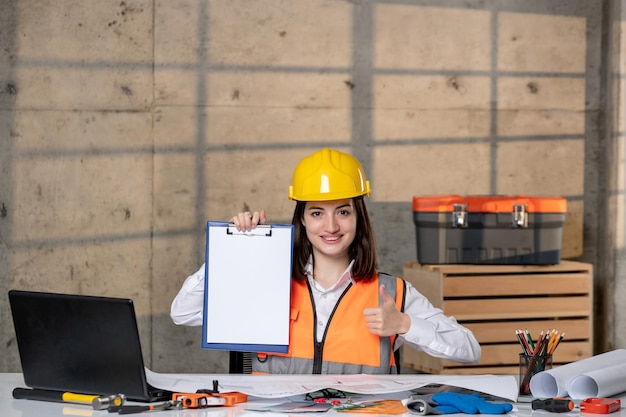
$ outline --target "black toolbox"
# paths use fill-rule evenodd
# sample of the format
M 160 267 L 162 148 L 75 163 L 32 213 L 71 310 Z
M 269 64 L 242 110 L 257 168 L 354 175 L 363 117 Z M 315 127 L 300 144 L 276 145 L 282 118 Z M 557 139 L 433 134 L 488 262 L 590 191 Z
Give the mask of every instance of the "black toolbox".
M 416 231 L 417 255 L 418 262 L 422 264 L 527 264 L 540 265 L 558 264 L 560 260 L 562 241 L 562 232 L 567 210 L 567 201 L 561 197 L 543 197 L 519 195 L 515 196 L 476 196 L 443 195 L 439 196 L 413 196 L 413 214 Z

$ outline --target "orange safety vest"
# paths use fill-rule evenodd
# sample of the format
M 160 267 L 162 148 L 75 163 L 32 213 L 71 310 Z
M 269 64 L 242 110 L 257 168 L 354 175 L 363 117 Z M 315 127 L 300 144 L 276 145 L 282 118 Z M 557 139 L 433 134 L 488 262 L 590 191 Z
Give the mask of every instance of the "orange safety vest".
M 381 305 L 383 301 L 379 294 L 379 286 L 385 284 L 385 290 L 395 299 L 397 308 L 402 312 L 405 294 L 404 280 L 385 274 L 380 274 L 370 281 L 360 281 L 349 285 L 340 298 L 332 314 L 321 342 L 317 343 L 315 317 L 312 293 L 307 280 L 292 280 L 291 293 L 290 340 L 288 353 L 284 354 L 269 353 L 256 355 L 253 359 L 253 368 L 254 372 L 277 373 L 322 373 L 339 374 L 370 373 L 387 374 L 396 372 L 393 346 L 396 336 L 381 337 L 370 332 L 363 317 L 363 310 L 369 307 Z

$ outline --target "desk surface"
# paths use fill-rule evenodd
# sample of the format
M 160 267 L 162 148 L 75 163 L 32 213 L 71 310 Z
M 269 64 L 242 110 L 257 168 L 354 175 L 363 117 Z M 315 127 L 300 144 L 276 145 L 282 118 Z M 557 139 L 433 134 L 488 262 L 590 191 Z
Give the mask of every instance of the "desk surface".
M 0 373 L 0 412 L 3 417 L 65 417 L 69 416 L 86 417 L 113 417 L 119 415 L 111 413 L 105 410 L 96 411 L 89 405 L 23 400 L 17 400 L 12 397 L 12 392 L 15 387 L 25 387 L 22 375 L 18 373 Z M 340 413 L 333 411 L 323 413 L 289 414 L 245 411 L 246 404 L 235 407 L 219 407 L 193 410 L 193 409 L 174 410 L 147 412 L 139 414 L 130 414 L 130 416 L 181 417 L 301 417 L 321 417 L 325 416 L 334 417 L 340 415 L 344 417 L 358 417 L 358 414 L 350 413 Z M 556 414 L 531 410 L 530 404 L 516 404 L 509 416 L 533 417 L 550 416 L 575 417 L 581 416 L 578 409 L 566 414 Z M 613 413 L 610 417 L 626 417 L 626 408 L 622 407 L 620 412 Z M 283 402 L 280 400 L 257 400 L 250 402 L 267 404 Z M 593 417 L 602 417 L 602 414 L 589 414 L 585 413 L 584 416 Z M 361 417 L 379 417 L 373 414 L 362 414 Z M 416 417 L 416 415 L 407 413 L 399 417 Z M 465 414 L 447 415 L 453 417 L 468 416 Z M 621 398 L 622 404 L 626 404 L 626 396 Z

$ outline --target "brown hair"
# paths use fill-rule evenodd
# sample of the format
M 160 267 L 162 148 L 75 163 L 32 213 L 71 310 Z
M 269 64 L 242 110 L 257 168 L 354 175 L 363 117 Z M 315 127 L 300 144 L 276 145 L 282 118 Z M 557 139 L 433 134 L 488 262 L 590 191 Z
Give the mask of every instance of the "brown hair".
M 376 249 L 374 235 L 369 216 L 363 197 L 356 197 L 352 199 L 353 201 L 357 218 L 356 233 L 354 240 L 351 245 L 349 251 L 350 258 L 355 260 L 352 270 L 352 276 L 355 281 L 372 279 L 376 273 L 377 265 Z M 294 241 L 292 275 L 297 279 L 306 280 L 305 268 L 310 256 L 313 256 L 312 246 L 307 237 L 305 228 L 302 221 L 305 210 L 306 202 L 301 201 L 297 201 L 292 220 L 294 227 Z

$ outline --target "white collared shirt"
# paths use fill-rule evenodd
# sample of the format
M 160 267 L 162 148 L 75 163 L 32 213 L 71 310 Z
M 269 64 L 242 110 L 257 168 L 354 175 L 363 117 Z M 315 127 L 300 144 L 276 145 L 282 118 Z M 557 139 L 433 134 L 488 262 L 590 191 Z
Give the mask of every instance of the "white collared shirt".
M 351 273 L 351 269 L 354 261 L 351 262 L 335 284 L 325 290 L 313 277 L 313 268 L 312 259 L 310 258 L 306 266 L 305 271 L 308 281 L 312 290 L 315 307 L 316 317 L 317 321 L 316 326 L 317 332 L 316 341 L 321 342 L 327 325 L 331 315 L 336 305 L 344 291 L 353 281 Z

